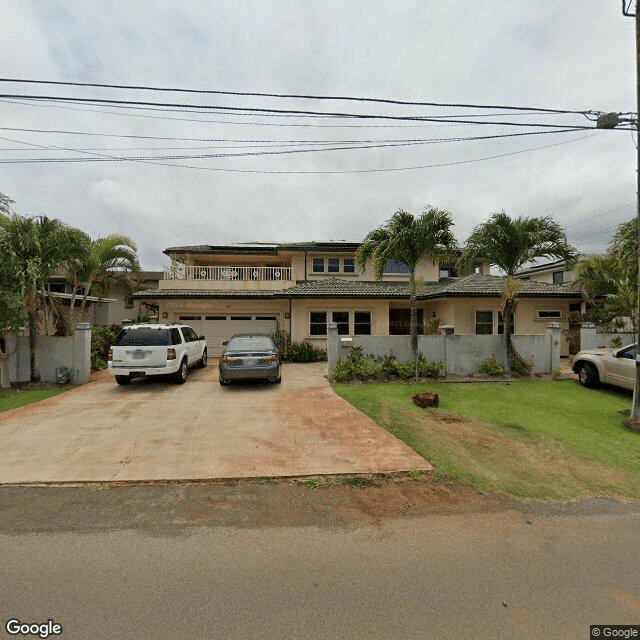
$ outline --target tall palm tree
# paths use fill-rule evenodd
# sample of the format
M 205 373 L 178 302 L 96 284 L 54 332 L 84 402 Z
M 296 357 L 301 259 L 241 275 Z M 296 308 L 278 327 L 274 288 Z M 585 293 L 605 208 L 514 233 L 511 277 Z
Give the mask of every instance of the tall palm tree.
M 51 219 L 46 216 L 22 217 L 16 214 L 7 215 L 0 213 L 0 282 L 3 289 L 13 292 L 22 302 L 27 318 L 29 333 L 31 380 L 37 382 L 40 378 L 35 356 L 39 323 L 46 298 L 46 285 L 52 272 L 58 267 L 68 268 L 76 261 L 85 260 L 88 252 L 88 238 L 76 229 L 56 219 Z
M 520 217 L 512 219 L 503 211 L 494 214 L 485 222 L 475 227 L 467 241 L 458 263 L 460 273 L 464 275 L 473 272 L 478 261 L 485 260 L 501 269 L 508 276 L 503 293 L 504 299 L 503 315 L 504 319 L 504 332 L 507 355 L 508 376 L 514 358 L 519 356 L 515 350 L 512 343 L 514 302 L 522 285 L 521 281 L 515 279 L 515 274 L 528 263 L 541 258 L 552 259 L 563 259 L 569 263 L 578 257 L 575 248 L 568 244 L 562 227 L 551 217 Z
M 417 372 L 418 356 L 417 307 L 417 283 L 415 275 L 416 268 L 423 258 L 429 258 L 437 262 L 452 259 L 456 246 L 456 241 L 451 229 L 453 222 L 450 212 L 428 206 L 418 218 L 401 209 L 380 227 L 368 233 L 356 253 L 356 263 L 359 269 L 364 271 L 368 262 L 371 262 L 375 279 L 382 279 L 385 265 L 390 261 L 402 262 L 409 268 L 410 280 L 410 336 L 411 352 Z
M 93 291 L 101 298 L 106 295 L 110 288 L 117 283 L 123 284 L 129 292 L 135 287 L 136 277 L 140 272 L 140 265 L 136 254 L 137 248 L 135 242 L 127 236 L 119 235 L 110 235 L 92 241 L 89 259 L 75 266 L 70 272 L 70 276 L 73 282 L 84 287 L 84 293 L 80 310 L 84 310 L 88 295 Z

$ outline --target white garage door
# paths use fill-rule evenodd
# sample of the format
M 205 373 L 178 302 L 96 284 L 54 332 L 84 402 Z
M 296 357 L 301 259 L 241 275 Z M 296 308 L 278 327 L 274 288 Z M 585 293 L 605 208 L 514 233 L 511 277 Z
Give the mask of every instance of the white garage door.
M 205 316 L 183 315 L 179 317 L 179 322 L 190 325 L 200 335 L 205 335 L 209 356 L 219 356 L 223 349 L 223 342 L 229 339 L 232 335 L 240 333 L 272 333 L 276 328 L 277 315 L 241 315 L 211 315 Z

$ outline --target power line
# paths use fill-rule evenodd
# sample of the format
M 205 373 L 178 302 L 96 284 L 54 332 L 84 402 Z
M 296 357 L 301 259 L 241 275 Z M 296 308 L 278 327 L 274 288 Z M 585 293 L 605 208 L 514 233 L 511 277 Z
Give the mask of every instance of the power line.
M 0 78 L 0 82 L 42 85 L 68 86 L 161 92 L 168 92 L 199 94 L 204 95 L 221 95 L 251 97 L 263 97 L 287 99 L 293 99 L 366 102 L 410 106 L 420 106 L 458 108 L 494 109 L 564 114 L 578 114 L 582 115 L 593 112 L 582 110 L 572 110 L 552 108 L 530 107 L 525 107 L 506 105 L 491 105 L 456 103 L 445 103 L 399 100 L 394 99 L 347 96 L 338 96 L 311 94 L 295 94 L 214 90 L 115 84 L 30 79 Z
M 205 109 L 213 111 L 223 110 L 250 115 L 270 114 L 288 117 L 311 116 L 318 117 L 377 120 L 432 122 L 453 122 L 448 119 L 420 116 L 370 114 L 337 112 L 330 112 L 252 107 L 242 107 L 211 105 L 201 105 L 144 101 L 136 101 L 96 98 L 87 98 L 55 96 L 42 96 L 11 94 L 0 94 L 0 98 L 38 101 L 63 102 L 77 104 L 91 104 L 125 106 L 153 106 L 174 107 L 184 109 Z M 586 127 L 579 125 L 486 121 L 456 119 L 455 123 L 523 127 L 538 127 L 581 130 L 594 127 Z
M 416 141 L 366 144 L 357 144 L 307 149 L 289 149 L 277 151 L 256 151 L 236 153 L 201 154 L 168 155 L 160 156 L 114 156 L 103 154 L 89 153 L 90 157 L 80 157 L 54 158 L 48 157 L 12 159 L 0 159 L 0 164 L 26 164 L 59 163 L 110 162 L 145 161 L 194 160 L 237 157 L 266 156 L 286 155 L 300 153 L 314 153 L 328 151 L 361 150 L 367 149 L 401 147 L 438 142 L 445 142 L 445 140 L 437 141 Z M 82 149 L 69 148 L 51 145 L 39 145 L 34 143 L 22 142 L 28 146 L 72 152 L 82 152 Z M 447 140 L 448 142 L 511 137 L 524 134 L 511 134 L 503 136 L 487 136 L 475 138 L 463 138 Z M 12 142 L 21 142 L 10 138 L 0 137 L 0 139 Z M 534 132 L 528 135 L 550 133 L 560 133 L 553 130 L 553 132 Z M 574 130 L 565 130 L 564 133 L 569 133 Z

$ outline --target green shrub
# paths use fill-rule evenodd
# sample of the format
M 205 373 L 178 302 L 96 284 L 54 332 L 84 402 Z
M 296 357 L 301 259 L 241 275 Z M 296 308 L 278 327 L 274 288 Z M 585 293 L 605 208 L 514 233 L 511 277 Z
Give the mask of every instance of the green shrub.
M 288 361 L 293 362 L 304 363 L 320 361 L 327 361 L 327 350 L 320 348 L 305 340 L 301 342 L 291 342 L 286 348 L 283 353 L 283 358 Z
M 505 374 L 505 370 L 503 366 L 497 361 L 494 355 L 493 355 L 481 362 L 478 368 L 478 372 L 483 373 L 487 375 L 494 376 L 501 376 Z
M 91 355 L 91 371 L 96 371 L 107 368 L 107 360 L 98 354 L 93 352 Z
M 423 354 L 419 353 L 418 356 L 418 377 L 442 377 L 445 373 L 445 363 L 441 361 L 437 361 L 429 362 Z
M 415 363 L 411 361 L 402 363 L 398 362 L 394 354 L 387 354 L 376 357 L 369 354 L 365 354 L 362 347 L 358 346 L 352 349 L 349 356 L 346 360 L 339 359 L 335 368 L 329 375 L 337 382 L 344 382 L 350 380 L 385 380 L 391 378 L 399 378 L 403 380 L 409 380 L 415 376 Z M 418 376 L 423 377 L 439 377 L 444 375 L 445 367 L 444 363 L 440 361 L 430 362 L 421 354 L 419 354 L 418 367 Z
M 532 373 L 534 366 L 533 360 L 526 360 L 520 356 L 516 356 L 512 361 L 511 366 L 511 373 L 516 376 L 521 377 L 529 377 Z
M 117 336 L 121 328 L 117 325 L 112 325 L 109 327 L 100 325 L 91 327 L 91 367 L 93 371 L 106 368 L 109 347 L 113 345 Z

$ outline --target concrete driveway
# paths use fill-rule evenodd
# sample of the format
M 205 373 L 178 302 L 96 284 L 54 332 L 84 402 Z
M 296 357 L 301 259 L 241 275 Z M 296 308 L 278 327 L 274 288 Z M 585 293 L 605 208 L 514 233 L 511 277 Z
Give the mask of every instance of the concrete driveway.
M 48 400 L 0 414 L 0 483 L 91 482 L 301 476 L 321 474 L 356 474 L 433 469 L 429 463 L 334 393 L 324 376 L 327 363 L 284 364 L 282 385 L 243 383 L 220 387 L 214 361 L 206 369 L 192 370 L 185 385 L 151 379 L 136 381 L 129 387 L 118 387 L 110 375 Z

